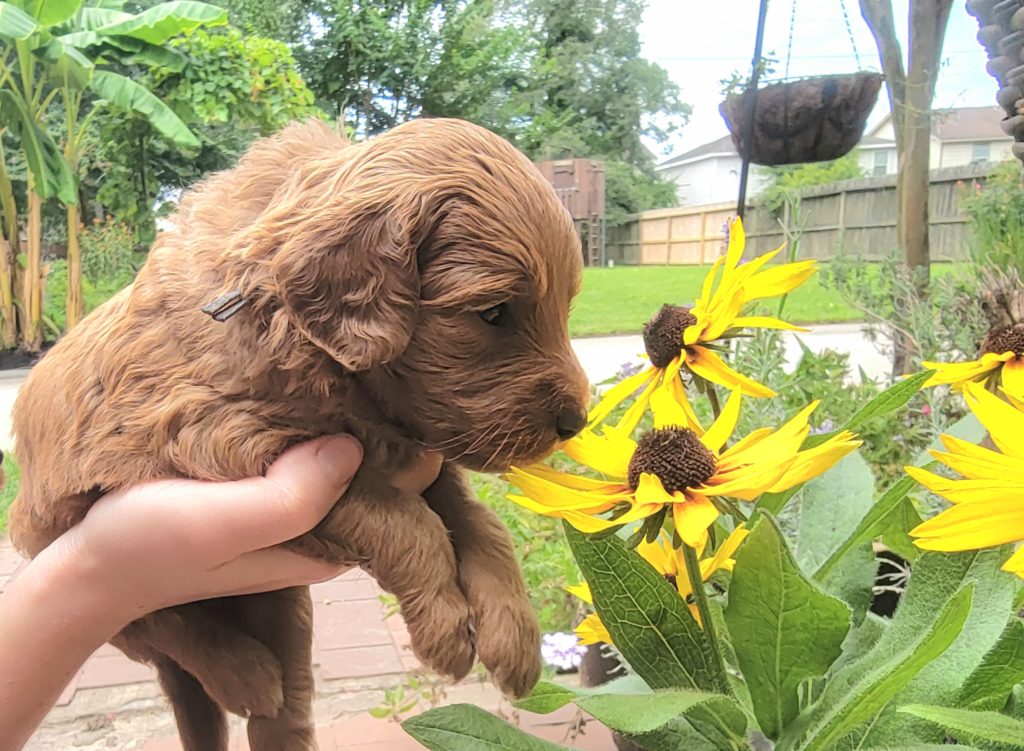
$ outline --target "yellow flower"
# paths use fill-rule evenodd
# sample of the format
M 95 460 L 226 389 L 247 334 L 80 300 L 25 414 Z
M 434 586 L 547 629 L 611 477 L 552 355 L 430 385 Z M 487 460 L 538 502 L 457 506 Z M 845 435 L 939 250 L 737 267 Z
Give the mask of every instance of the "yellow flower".
M 1024 401 L 1024 323 L 992 330 L 985 338 L 981 346 L 982 353 L 977 360 L 959 363 L 924 362 L 923 367 L 937 371 L 924 386 L 948 384 L 957 390 L 962 390 L 965 384 L 975 382 L 988 383 L 999 379 L 1006 394 L 1018 401 Z
M 596 479 L 558 471 L 543 465 L 511 469 L 506 478 L 523 492 L 508 497 L 517 504 L 541 514 L 565 520 L 584 533 L 593 533 L 670 511 L 679 537 L 688 545 L 698 549 L 706 542 L 707 530 L 720 514 L 711 497 L 729 497 L 752 502 L 764 492 L 782 492 L 822 473 L 861 444 L 846 430 L 816 447 L 800 451 L 809 432 L 808 419 L 818 404 L 814 402 L 777 430 L 765 428 L 756 430 L 728 448 L 723 448 L 735 429 L 740 413 L 741 393 L 735 389 L 714 424 L 705 432 L 669 388 L 656 389 L 651 398 L 655 427 L 635 441 L 630 437 L 642 414 L 634 409 L 618 426 L 604 426 L 601 432 L 589 428 L 563 445 L 562 450 L 575 460 L 607 478 Z
M 689 601 L 693 591 L 686 568 L 682 551 L 673 547 L 664 531 L 654 543 L 641 542 L 636 550 L 657 572 L 671 582 L 687 604 L 692 615 L 700 624 L 700 617 L 696 604 Z M 718 570 L 732 571 L 735 565 L 734 554 L 749 532 L 744 527 L 738 527 L 723 542 L 713 556 L 700 561 L 701 580 L 706 582 Z M 611 637 L 598 615 L 594 613 L 586 617 L 575 630 L 581 644 L 612 643 Z M 592 606 L 593 599 L 589 585 L 584 583 L 567 588 L 569 592 Z M 704 554 L 702 548 L 697 555 Z
M 806 330 L 769 316 L 743 316 L 742 311 L 750 302 L 791 292 L 816 272 L 816 262 L 812 260 L 783 264 L 764 270 L 765 265 L 780 252 L 780 248 L 740 266 L 745 246 L 745 236 L 741 220 L 731 221 L 727 254 L 716 260 L 703 283 L 702 292 L 692 308 L 665 305 L 644 328 L 644 341 L 651 366 L 613 387 L 590 415 L 591 426 L 601 422 L 622 401 L 637 390 L 644 389 L 641 400 L 647 398 L 657 386 L 670 384 L 684 367 L 704 380 L 733 389 L 738 385 L 745 395 L 757 397 L 775 396 L 772 390 L 734 370 L 714 351 L 716 340 L 734 337 L 747 328 L 763 328 L 802 331 Z
M 938 551 L 965 551 L 994 547 L 1024 540 L 1024 413 L 989 392 L 979 383 L 964 384 L 964 395 L 969 407 L 988 431 L 999 452 L 944 434 L 941 439 L 947 451 L 931 451 L 937 460 L 960 474 L 963 479 L 949 479 L 916 467 L 906 467 L 908 474 L 934 493 L 950 501 L 953 505 L 910 531 L 919 548 Z M 1024 547 L 1020 547 L 1003 565 L 1003 569 L 1024 578 Z

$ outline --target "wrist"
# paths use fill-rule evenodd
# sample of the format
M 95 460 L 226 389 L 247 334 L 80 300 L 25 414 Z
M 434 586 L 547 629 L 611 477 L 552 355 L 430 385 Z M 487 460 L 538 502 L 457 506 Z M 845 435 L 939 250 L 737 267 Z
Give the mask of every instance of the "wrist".
M 133 619 L 129 605 L 111 586 L 111 572 L 104 571 L 98 563 L 89 556 L 80 554 L 62 538 L 56 541 L 38 555 L 24 570 L 15 583 L 39 611 L 47 614 L 54 624 L 67 623 L 69 636 L 94 649 L 105 643 Z

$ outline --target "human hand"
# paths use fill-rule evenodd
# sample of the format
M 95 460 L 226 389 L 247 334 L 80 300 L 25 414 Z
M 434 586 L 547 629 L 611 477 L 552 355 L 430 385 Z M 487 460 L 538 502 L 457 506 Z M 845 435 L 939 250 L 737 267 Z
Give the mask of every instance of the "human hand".
M 348 487 L 363 457 L 360 445 L 350 437 L 324 437 L 290 449 L 271 466 L 265 477 L 218 483 L 174 479 L 144 484 L 106 495 L 93 506 L 83 521 L 56 540 L 44 553 L 59 568 L 76 572 L 100 601 L 95 603 L 97 610 L 104 609 L 115 630 L 147 612 L 177 604 L 215 597 L 273 590 L 330 579 L 345 570 L 276 546 L 309 531 L 327 514 Z M 436 479 L 442 461 L 438 455 L 425 455 L 394 478 L 397 486 L 420 495 Z

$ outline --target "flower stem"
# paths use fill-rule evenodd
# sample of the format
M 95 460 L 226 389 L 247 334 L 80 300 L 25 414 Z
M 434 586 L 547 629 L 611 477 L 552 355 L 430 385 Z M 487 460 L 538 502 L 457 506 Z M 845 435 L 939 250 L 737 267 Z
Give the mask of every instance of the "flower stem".
M 706 382 L 706 390 L 713 412 L 714 418 L 717 419 L 720 415 L 722 410 L 720 404 L 715 386 L 709 382 Z
M 695 549 L 684 543 L 682 547 L 685 565 L 695 603 L 697 607 L 704 633 L 715 657 L 724 684 L 721 688 L 725 694 L 731 693 L 726 679 L 726 670 L 722 652 L 712 618 L 705 587 L 701 574 L 698 556 Z

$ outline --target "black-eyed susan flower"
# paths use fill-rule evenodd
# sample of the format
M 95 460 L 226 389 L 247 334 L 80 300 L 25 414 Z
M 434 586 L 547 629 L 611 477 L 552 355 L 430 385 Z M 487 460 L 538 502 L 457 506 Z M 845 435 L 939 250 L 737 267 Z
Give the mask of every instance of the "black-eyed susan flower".
M 987 383 L 1000 382 L 1003 389 L 1007 394 L 1018 401 L 1024 401 L 1024 324 L 1016 324 L 991 330 L 982 342 L 980 355 L 977 360 L 955 363 L 924 362 L 923 367 L 937 371 L 924 386 L 947 384 L 958 390 L 962 389 L 965 384 L 974 382 Z
M 929 490 L 951 502 L 952 506 L 914 528 L 910 534 L 921 549 L 950 552 L 985 549 L 1024 540 L 1024 413 L 985 389 L 981 384 L 969 383 L 962 388 L 970 409 L 987 430 L 998 452 L 949 435 L 940 436 L 946 451 L 931 451 L 934 458 L 961 475 L 961 479 L 950 479 L 916 467 L 906 467 L 908 474 Z M 1003 565 L 1003 569 L 1024 578 L 1024 547 L 1020 547 Z
M 692 615 L 700 623 L 698 605 L 692 601 L 693 589 L 687 572 L 684 556 L 681 550 L 673 547 L 667 535 L 662 533 L 654 542 L 642 541 L 637 548 L 637 553 L 676 588 L 680 596 L 687 604 Z M 734 554 L 749 532 L 741 526 L 736 528 L 722 543 L 711 557 L 700 560 L 700 579 L 705 582 L 718 570 L 732 571 L 735 565 Z M 612 643 L 611 637 L 598 615 L 594 613 L 587 616 L 575 630 L 580 644 Z M 569 592 L 592 606 L 593 599 L 589 585 L 585 582 L 568 588 Z M 703 556 L 704 550 L 700 549 L 697 556 Z
M 811 260 L 782 264 L 766 269 L 766 265 L 780 252 L 780 248 L 741 265 L 746 236 L 740 219 L 730 222 L 729 241 L 726 254 L 716 260 L 704 281 L 701 294 L 691 308 L 665 304 L 642 331 L 650 366 L 613 387 L 590 415 L 592 425 L 603 420 L 625 398 L 640 389 L 642 402 L 659 386 L 677 378 L 683 368 L 706 381 L 730 388 L 739 387 L 746 396 L 773 397 L 772 390 L 732 369 L 716 352 L 716 341 L 735 337 L 745 329 L 762 328 L 801 331 L 805 330 L 773 317 L 743 315 L 743 311 L 754 301 L 790 293 L 816 272 L 816 262 Z
M 766 492 L 782 492 L 822 473 L 860 445 L 853 434 L 845 430 L 815 448 L 800 450 L 809 432 L 808 418 L 818 404 L 814 402 L 777 430 L 757 429 L 728 448 L 723 448 L 732 435 L 740 414 L 741 393 L 735 389 L 716 421 L 706 432 L 672 389 L 660 387 L 650 396 L 655 426 L 635 441 L 631 436 L 640 418 L 635 406 L 619 425 L 590 428 L 561 446 L 564 453 L 605 478 L 597 479 L 554 470 L 544 465 L 511 469 L 506 478 L 523 493 L 509 496 L 516 503 L 535 512 L 565 520 L 587 534 L 658 515 L 663 518 L 670 513 L 674 529 L 684 543 L 698 549 L 706 543 L 707 531 L 721 513 L 712 498 L 724 497 L 753 501 Z

